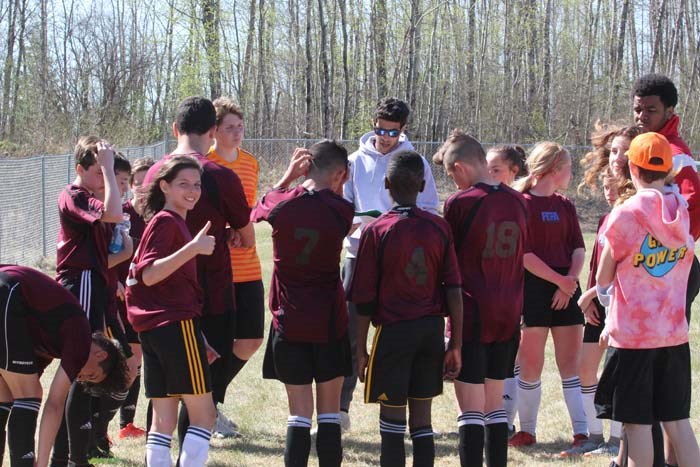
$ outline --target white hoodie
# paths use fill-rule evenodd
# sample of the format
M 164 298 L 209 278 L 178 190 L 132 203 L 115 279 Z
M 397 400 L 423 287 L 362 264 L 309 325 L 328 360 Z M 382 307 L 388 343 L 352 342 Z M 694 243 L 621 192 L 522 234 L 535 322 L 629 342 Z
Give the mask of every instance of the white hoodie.
M 355 212 L 364 212 L 374 210 L 384 213 L 389 210 L 393 203 L 388 191 L 384 186 L 384 181 L 387 165 L 390 157 L 400 151 L 408 150 L 415 151 L 405 134 L 400 135 L 398 144 L 393 150 L 386 154 L 382 154 L 375 149 L 375 133 L 371 131 L 360 137 L 360 148 L 349 156 L 350 168 L 350 176 L 344 187 L 343 192 L 345 199 L 353 203 L 355 207 Z M 425 188 L 417 197 L 417 207 L 433 213 L 437 213 L 439 198 L 431 168 L 427 161 L 423 156 Z M 357 252 L 362 225 L 357 230 L 346 238 L 344 245 L 347 249 L 347 257 L 355 258 Z M 353 223 L 362 223 L 362 219 L 356 217 Z

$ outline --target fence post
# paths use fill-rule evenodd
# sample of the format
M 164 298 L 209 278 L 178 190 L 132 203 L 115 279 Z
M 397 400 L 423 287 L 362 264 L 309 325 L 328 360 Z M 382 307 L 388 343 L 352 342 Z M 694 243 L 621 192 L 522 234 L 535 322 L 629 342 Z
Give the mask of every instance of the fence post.
M 41 213 L 42 235 L 42 256 L 46 257 L 47 252 L 46 243 L 46 193 L 45 168 L 45 155 L 41 155 Z

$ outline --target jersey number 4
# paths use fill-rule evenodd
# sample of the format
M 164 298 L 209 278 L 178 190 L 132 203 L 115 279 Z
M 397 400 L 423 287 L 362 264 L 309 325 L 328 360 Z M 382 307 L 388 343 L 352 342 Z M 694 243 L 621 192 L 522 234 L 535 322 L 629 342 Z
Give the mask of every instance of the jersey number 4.
M 487 238 L 485 247 L 482 254 L 482 258 L 492 258 L 497 257 L 503 259 L 510 258 L 515 254 L 520 234 L 520 229 L 517 223 L 510 221 L 506 221 L 499 223 L 490 223 L 487 229 Z
M 414 249 L 409 262 L 405 268 L 405 273 L 407 277 L 413 280 L 416 285 L 421 286 L 426 284 L 428 274 L 424 250 L 421 246 Z

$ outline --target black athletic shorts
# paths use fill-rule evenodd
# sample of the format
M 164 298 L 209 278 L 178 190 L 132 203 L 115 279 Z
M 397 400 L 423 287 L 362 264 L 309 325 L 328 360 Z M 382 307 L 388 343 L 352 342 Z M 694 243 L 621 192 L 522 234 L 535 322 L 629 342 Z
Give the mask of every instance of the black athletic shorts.
M 234 339 L 260 339 L 264 337 L 265 305 L 265 299 L 264 288 L 262 280 L 257 281 L 243 282 L 235 283 L 235 289 L 236 305 L 234 327 Z
M 146 398 L 160 398 L 184 395 L 198 395 L 211 392 L 211 379 L 205 346 L 198 320 L 185 320 L 139 333 L 143 354 L 143 376 Z
M 606 316 L 605 307 L 602 306 L 596 298 L 592 301 L 596 308 L 598 317 L 600 323 L 597 325 L 587 322 L 585 324 L 584 328 L 583 343 L 593 343 L 597 344 L 599 342 L 600 336 L 605 325 Z
M 456 379 L 461 382 L 472 384 L 483 384 L 486 378 L 493 380 L 504 380 L 512 375 L 520 339 L 520 328 L 510 340 L 501 342 L 483 343 L 477 341 L 465 342 L 462 347 L 462 369 Z
M 93 332 L 98 331 L 103 333 L 106 329 L 106 314 L 110 298 L 110 294 L 101 275 L 91 270 L 84 270 L 73 278 L 64 278 L 59 282 L 76 297 L 85 312 Z
M 689 345 L 688 343 L 677 346 L 652 349 L 620 349 L 608 347 L 608 357 L 596 391 L 595 402 L 598 418 L 610 419 L 624 423 L 650 425 L 656 421 L 675 421 L 689 418 L 691 399 L 691 373 Z
M 407 406 L 407 399 L 430 399 L 442 394 L 443 386 L 444 338 L 444 319 L 439 316 L 429 316 L 413 320 L 378 326 L 375 332 L 372 349 L 368 362 L 365 380 L 365 403 L 379 403 L 393 408 Z
M 28 311 L 23 302 L 20 291 L 20 283 L 4 274 L 0 274 L 0 310 L 2 314 L 0 320 L 0 368 L 9 372 L 24 374 L 35 374 L 40 372 L 35 358 L 33 344 L 26 319 Z
M 352 365 L 349 339 L 347 334 L 335 341 L 323 344 L 315 343 L 286 342 L 283 337 L 275 331 L 271 324 L 263 364 L 263 379 L 276 379 L 285 384 L 294 385 L 302 385 L 327 382 L 338 377 L 345 377 L 352 375 Z
M 525 327 L 552 327 L 578 325 L 583 325 L 585 321 L 583 314 L 577 302 L 581 294 L 581 290 L 578 286 L 576 291 L 569 301 L 568 308 L 561 310 L 553 310 L 551 307 L 552 298 L 557 289 L 556 285 L 538 277 L 526 271 L 525 274 L 524 297 L 523 317 Z M 566 273 L 566 271 L 556 270 L 560 273 Z
M 692 304 L 700 290 L 700 263 L 698 260 L 697 256 L 694 256 L 688 279 L 686 294 L 686 319 L 690 325 Z

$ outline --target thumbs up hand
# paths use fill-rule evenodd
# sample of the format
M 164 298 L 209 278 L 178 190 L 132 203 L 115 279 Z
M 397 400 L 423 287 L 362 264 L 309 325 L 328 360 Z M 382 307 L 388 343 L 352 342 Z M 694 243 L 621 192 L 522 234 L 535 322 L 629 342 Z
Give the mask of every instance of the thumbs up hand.
M 211 226 L 211 221 L 208 221 L 206 225 L 201 229 L 193 239 L 191 243 L 195 248 L 197 254 L 207 255 L 211 255 L 213 253 L 215 245 L 215 238 L 207 234 Z

